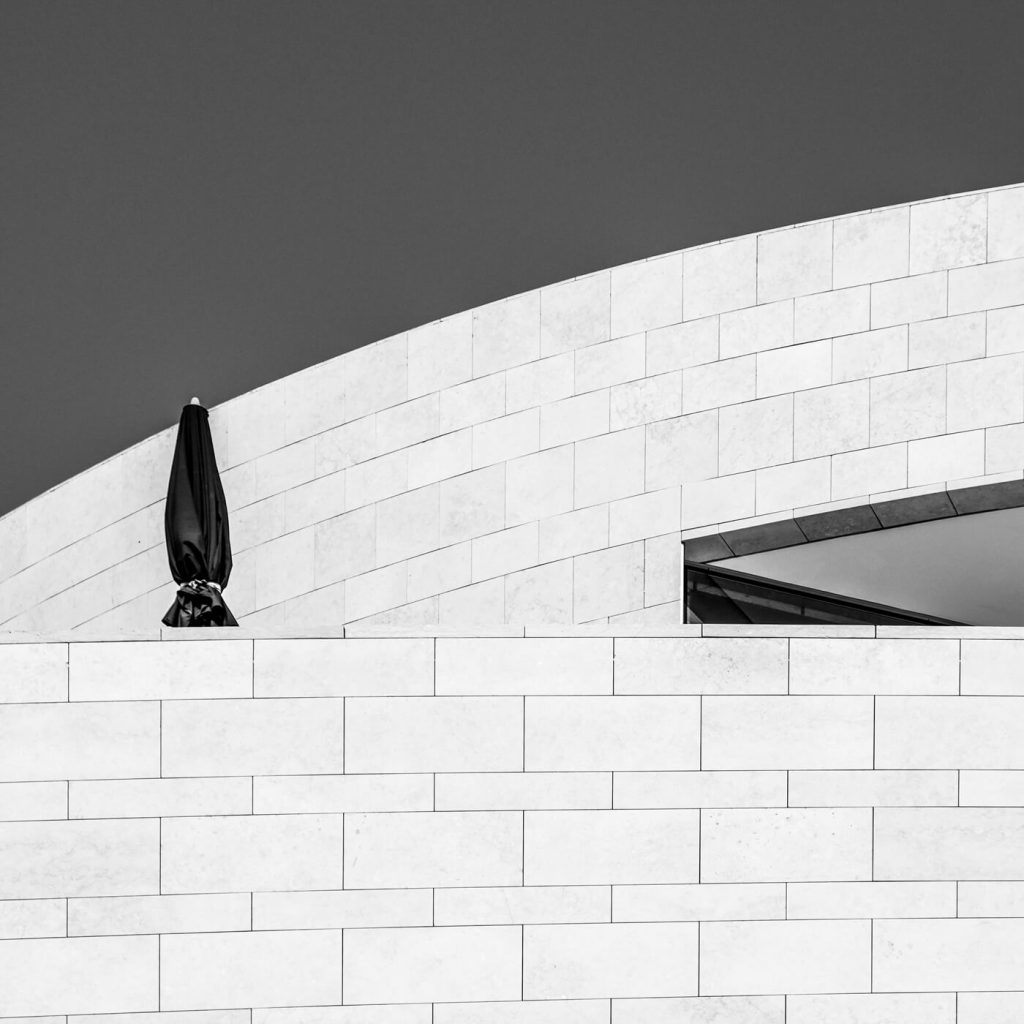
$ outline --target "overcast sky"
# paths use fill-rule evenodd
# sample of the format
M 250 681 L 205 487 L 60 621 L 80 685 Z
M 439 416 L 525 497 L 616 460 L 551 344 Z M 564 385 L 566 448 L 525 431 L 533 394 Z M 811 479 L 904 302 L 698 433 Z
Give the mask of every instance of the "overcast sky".
M 349 349 L 451 313 L 563 278 L 694 244 L 832 214 L 1024 180 L 1024 2 L 994 0 L 687 0 L 410 2 L 2 0 L 0 16 L 0 428 L 3 438 L 0 513 L 173 422 L 192 393 L 210 405 Z

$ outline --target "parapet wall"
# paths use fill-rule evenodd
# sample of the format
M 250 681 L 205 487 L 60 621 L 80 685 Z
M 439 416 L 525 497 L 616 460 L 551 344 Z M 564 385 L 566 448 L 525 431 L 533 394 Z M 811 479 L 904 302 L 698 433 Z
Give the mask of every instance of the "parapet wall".
M 729 529 L 883 499 L 1021 478 L 1024 473 L 1024 187 L 1017 186 L 905 205 L 775 230 L 658 257 L 542 288 L 398 335 L 268 385 L 212 410 L 211 419 L 231 510 L 236 564 L 227 600 L 249 625 L 273 628 L 381 621 L 432 624 L 527 621 L 632 623 L 678 621 L 678 536 Z M 174 434 L 167 430 L 0 519 L 0 629 L 143 628 L 156 622 L 173 598 L 162 541 L 162 503 Z
M 1024 882 L 1022 630 L 857 627 L 728 629 L 705 626 L 642 634 L 439 636 L 201 640 L 189 642 L 48 642 L 0 645 L 0 1018 L 59 1024 L 156 1024 L 155 1012 L 195 1011 L 168 1020 L 212 1024 L 656 1024 L 673 1020 L 722 1024 L 994 1024 L 1024 1019 Z

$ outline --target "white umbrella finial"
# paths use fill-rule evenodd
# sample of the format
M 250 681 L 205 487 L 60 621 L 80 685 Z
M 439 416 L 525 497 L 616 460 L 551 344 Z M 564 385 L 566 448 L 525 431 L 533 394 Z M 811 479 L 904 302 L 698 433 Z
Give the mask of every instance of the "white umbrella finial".
M 190 404 L 195 405 L 201 405 L 200 401 L 198 397 L 192 396 Z

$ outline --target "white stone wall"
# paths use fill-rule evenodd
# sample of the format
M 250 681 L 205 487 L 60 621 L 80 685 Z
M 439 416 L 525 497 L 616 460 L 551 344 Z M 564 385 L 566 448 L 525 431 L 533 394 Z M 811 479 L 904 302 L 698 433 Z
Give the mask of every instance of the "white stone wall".
M 1024 1019 L 1024 732 L 1024 630 L 855 628 L 705 628 L 538 636 L 508 627 L 501 635 L 261 639 L 243 635 L 190 642 L 43 642 L 0 645 L 0 1018 L 41 1024 L 158 1024 L 157 1010 L 172 1024 L 788 1024 L 999 1024 Z
M 1021 477 L 1024 470 L 1024 187 L 1017 186 L 907 205 L 785 228 L 674 253 L 539 289 L 398 335 L 269 385 L 212 410 L 215 440 L 230 503 L 237 560 L 227 599 L 248 624 L 276 629 L 380 620 L 429 624 L 534 621 L 678 622 L 678 537 L 876 500 Z M 174 432 L 167 431 L 64 484 L 0 520 L 0 629 L 145 628 L 172 602 L 160 518 Z

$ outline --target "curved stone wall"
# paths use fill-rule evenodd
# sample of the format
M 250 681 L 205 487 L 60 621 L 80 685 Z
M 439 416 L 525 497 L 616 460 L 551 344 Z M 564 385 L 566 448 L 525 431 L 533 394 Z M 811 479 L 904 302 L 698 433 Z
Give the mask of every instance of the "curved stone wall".
M 210 412 L 231 510 L 236 563 L 227 599 L 247 624 L 275 628 L 363 621 L 429 624 L 542 621 L 678 622 L 679 539 L 873 501 L 1021 478 L 1024 467 L 1024 187 L 1016 186 L 877 210 L 731 239 L 591 274 L 459 314 L 357 350 L 239 397 Z M 170 429 L 55 488 L 0 520 L 0 629 L 149 628 L 173 598 L 162 542 L 162 502 L 173 437 Z

